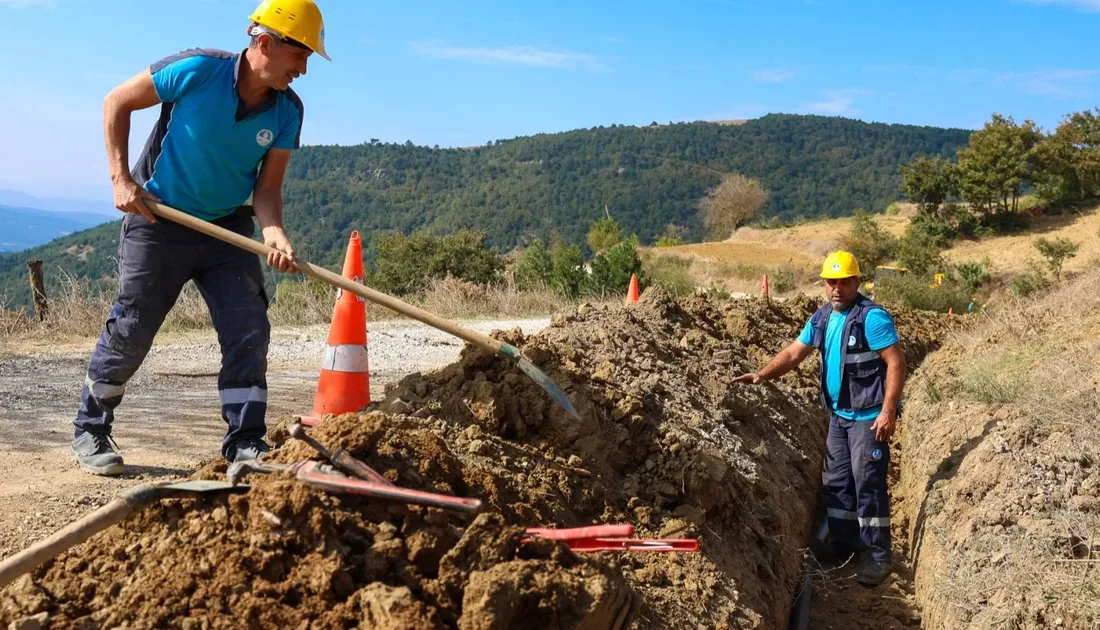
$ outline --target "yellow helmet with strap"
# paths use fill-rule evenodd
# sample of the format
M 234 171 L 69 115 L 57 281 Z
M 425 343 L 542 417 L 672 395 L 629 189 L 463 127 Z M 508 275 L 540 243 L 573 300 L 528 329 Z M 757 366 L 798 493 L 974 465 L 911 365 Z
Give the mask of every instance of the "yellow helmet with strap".
M 263 0 L 249 18 L 253 22 L 274 31 L 282 36 L 300 43 L 327 60 L 331 61 L 325 50 L 325 29 L 321 11 L 313 0 Z
M 829 255 L 825 260 L 822 268 L 821 277 L 827 279 L 839 279 L 862 276 L 861 274 L 858 262 L 854 255 L 846 251 L 838 251 Z

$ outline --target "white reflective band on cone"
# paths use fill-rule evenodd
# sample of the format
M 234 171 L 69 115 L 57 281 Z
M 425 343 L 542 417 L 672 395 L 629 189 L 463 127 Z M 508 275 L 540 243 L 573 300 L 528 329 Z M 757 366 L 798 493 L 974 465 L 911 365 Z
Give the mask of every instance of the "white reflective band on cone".
M 368 349 L 366 345 L 336 345 L 338 346 L 327 346 L 321 369 L 340 372 L 369 372 Z
M 357 276 L 351 279 L 358 284 L 363 284 L 363 276 Z M 343 295 L 343 289 L 338 286 L 336 297 L 338 301 Z M 356 295 L 357 301 L 362 302 L 366 301 L 364 297 Z
M 222 404 L 243 404 L 249 402 L 267 402 L 267 389 L 255 386 L 248 388 L 234 388 L 222 390 L 219 392 Z

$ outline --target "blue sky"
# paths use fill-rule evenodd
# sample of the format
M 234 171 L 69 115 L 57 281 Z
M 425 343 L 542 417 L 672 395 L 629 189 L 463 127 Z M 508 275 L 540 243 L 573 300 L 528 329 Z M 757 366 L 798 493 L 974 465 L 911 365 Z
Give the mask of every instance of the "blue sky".
M 304 144 L 356 144 L 370 139 L 444 146 L 468 146 L 502 138 L 602 125 L 758 117 L 769 112 L 812 113 L 875 121 L 977 128 L 995 111 L 1053 128 L 1064 113 L 1094 107 L 1100 94 L 1100 0 L 967 0 L 881 1 L 801 0 L 560 1 L 552 3 L 446 0 L 430 1 L 320 0 L 332 64 L 317 57 L 295 87 L 305 104 Z M 6 26 L 0 47 L 0 186 L 48 197 L 110 198 L 102 136 L 102 99 L 112 86 L 158 59 L 192 46 L 243 49 L 251 0 L 0 0 L 0 22 Z M 131 159 L 135 159 L 156 115 L 152 109 L 134 116 Z

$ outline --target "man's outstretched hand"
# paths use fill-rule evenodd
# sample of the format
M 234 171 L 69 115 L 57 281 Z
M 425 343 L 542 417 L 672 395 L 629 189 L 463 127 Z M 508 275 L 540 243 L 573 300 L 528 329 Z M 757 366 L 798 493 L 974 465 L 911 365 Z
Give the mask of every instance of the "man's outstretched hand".
M 743 383 L 758 384 L 763 380 L 759 373 L 754 372 L 754 373 L 745 374 L 737 377 L 733 379 L 732 383 Z

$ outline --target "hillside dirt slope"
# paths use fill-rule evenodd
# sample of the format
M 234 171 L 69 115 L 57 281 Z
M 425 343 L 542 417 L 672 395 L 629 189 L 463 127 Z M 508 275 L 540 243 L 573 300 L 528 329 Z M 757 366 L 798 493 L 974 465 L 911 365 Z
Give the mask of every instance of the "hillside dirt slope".
M 1043 299 L 1006 305 L 1000 313 L 972 331 L 957 334 L 919 369 L 909 383 L 906 419 L 901 423 L 902 473 L 896 492 L 899 503 L 896 525 L 908 535 L 914 569 L 917 602 L 922 609 L 925 628 L 1096 628 L 1100 623 L 1100 432 L 1100 297 L 1095 288 L 1100 275 L 1092 271 Z

